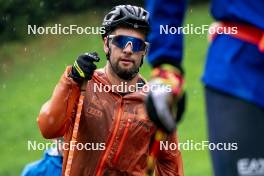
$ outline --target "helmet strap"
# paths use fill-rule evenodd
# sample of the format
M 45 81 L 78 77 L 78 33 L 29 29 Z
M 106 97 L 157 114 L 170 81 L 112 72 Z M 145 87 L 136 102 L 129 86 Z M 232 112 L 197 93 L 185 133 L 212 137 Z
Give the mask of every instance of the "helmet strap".
M 106 55 L 107 60 L 110 60 L 111 50 L 108 36 L 107 39 L 107 44 L 106 44 L 108 48 L 108 53 Z
M 144 56 L 143 55 L 141 59 L 140 68 L 143 64 Z

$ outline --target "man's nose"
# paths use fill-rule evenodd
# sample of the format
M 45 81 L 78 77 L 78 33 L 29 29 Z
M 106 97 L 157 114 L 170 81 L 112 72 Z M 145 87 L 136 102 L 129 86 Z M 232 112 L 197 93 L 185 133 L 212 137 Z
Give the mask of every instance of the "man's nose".
M 132 54 L 133 52 L 133 48 L 132 43 L 128 42 L 123 50 L 123 52 L 125 52 L 127 54 Z

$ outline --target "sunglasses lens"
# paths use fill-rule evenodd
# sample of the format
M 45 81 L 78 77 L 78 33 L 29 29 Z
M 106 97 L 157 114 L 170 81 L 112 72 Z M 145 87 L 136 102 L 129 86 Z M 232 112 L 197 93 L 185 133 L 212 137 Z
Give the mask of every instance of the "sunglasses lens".
M 125 48 L 128 41 L 125 37 L 121 36 L 115 36 L 113 39 L 113 44 L 114 44 L 118 47 L 124 49 Z
M 124 36 L 121 35 L 113 37 L 112 43 L 118 47 L 122 49 L 124 49 L 129 42 L 132 44 L 132 48 L 133 52 L 135 52 L 144 51 L 146 46 L 145 42 L 143 40 L 136 38 L 128 36 Z

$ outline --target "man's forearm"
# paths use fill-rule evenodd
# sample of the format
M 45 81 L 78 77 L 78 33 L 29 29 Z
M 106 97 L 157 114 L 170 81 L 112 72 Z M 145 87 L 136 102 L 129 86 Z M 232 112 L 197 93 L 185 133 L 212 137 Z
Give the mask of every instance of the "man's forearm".
M 165 3 L 161 0 L 146 0 L 146 7 L 150 14 L 150 21 L 152 29 L 148 37 L 148 41 L 152 44 L 148 53 L 148 60 L 153 67 L 156 67 L 160 65 L 165 63 L 173 65 L 177 67 L 181 64 L 183 53 L 183 34 L 177 30 L 177 33 L 170 33 L 170 28 L 174 28 L 181 27 L 183 24 L 184 15 L 186 10 L 187 4 L 187 0 L 181 0 L 177 1 L 173 0 L 169 0 Z
M 69 125 L 72 115 L 80 94 L 80 89 L 77 83 L 75 83 L 72 79 L 68 77 L 68 74 L 71 68 L 67 67 L 59 82 L 56 86 L 52 95 L 51 99 L 42 106 L 40 113 L 37 120 L 38 122 L 39 127 L 42 134 L 45 138 L 53 138 L 63 136 Z

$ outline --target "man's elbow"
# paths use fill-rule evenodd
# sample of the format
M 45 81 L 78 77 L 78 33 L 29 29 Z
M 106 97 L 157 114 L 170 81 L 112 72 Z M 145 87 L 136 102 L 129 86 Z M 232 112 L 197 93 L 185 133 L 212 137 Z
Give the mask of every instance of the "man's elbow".
M 41 133 L 44 138 L 49 139 L 55 138 L 58 137 L 57 131 L 58 131 L 56 127 L 56 121 L 55 117 L 51 115 L 52 114 L 47 111 L 43 112 L 40 112 L 39 117 L 37 119 L 38 125 Z

